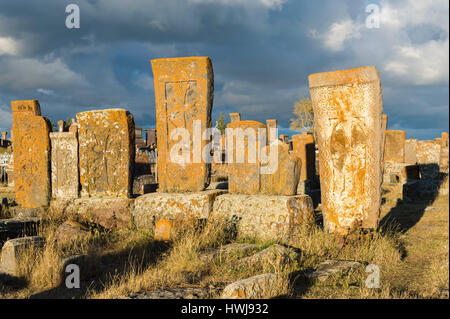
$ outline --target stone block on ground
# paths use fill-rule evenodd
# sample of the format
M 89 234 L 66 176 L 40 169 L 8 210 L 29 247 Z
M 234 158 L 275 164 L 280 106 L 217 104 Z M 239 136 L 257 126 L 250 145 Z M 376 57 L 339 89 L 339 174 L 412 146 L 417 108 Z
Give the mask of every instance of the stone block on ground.
M 420 169 L 418 165 L 412 165 L 408 164 L 389 161 L 384 161 L 384 170 L 383 183 L 397 184 L 398 183 L 403 184 L 407 182 L 412 180 L 416 180 L 420 179 Z
M 213 204 L 217 196 L 227 192 L 223 190 L 207 190 L 202 192 L 190 193 L 151 193 L 143 195 L 135 199 L 134 207 L 132 213 L 134 225 L 139 229 L 153 229 L 156 223 L 161 219 L 176 220 L 187 218 L 208 218 L 213 208 Z
M 44 238 L 36 236 L 31 236 L 29 237 L 25 237 L 8 240 L 3 246 L 1 253 L 0 269 L 0 273 L 5 273 L 12 276 L 19 276 L 19 267 L 21 254 L 23 254 L 25 249 L 36 248 L 40 249 L 44 246 L 45 242 Z
M 89 234 L 89 230 L 81 224 L 74 221 L 66 221 L 57 228 L 55 235 L 55 239 L 59 244 L 73 241 L 81 239 L 87 237 Z
M 342 274 L 347 272 L 353 269 L 363 266 L 361 262 L 354 261 L 338 260 L 328 260 L 319 264 L 317 268 L 310 269 L 305 272 L 305 277 L 312 279 L 317 279 L 320 281 L 326 281 L 330 276 L 338 274 Z
M 53 213 L 62 213 L 68 217 L 77 215 L 89 221 L 99 225 L 107 229 L 113 229 L 128 228 L 132 226 L 132 221 L 131 212 L 134 201 L 133 199 L 119 198 L 81 198 L 69 201 L 51 201 L 50 210 Z
M 229 194 L 225 194 L 215 198 L 213 210 L 213 216 L 222 217 L 235 224 L 238 236 L 249 237 L 255 237 L 263 239 L 270 239 L 287 236 L 301 225 L 304 224 L 309 225 L 314 224 L 313 205 L 311 198 L 307 195 L 285 196 L 253 195 Z
M 135 176 L 133 180 L 133 194 L 137 194 L 141 195 L 145 194 L 144 191 L 146 189 L 146 185 L 154 184 L 156 183 L 155 178 L 154 176 L 150 174 L 146 174 L 146 175 Z
M 275 287 L 280 278 L 277 275 L 270 273 L 255 276 L 245 279 L 237 281 L 225 287 L 220 298 L 225 299 L 260 299 L 274 297 L 278 294 L 277 290 Z

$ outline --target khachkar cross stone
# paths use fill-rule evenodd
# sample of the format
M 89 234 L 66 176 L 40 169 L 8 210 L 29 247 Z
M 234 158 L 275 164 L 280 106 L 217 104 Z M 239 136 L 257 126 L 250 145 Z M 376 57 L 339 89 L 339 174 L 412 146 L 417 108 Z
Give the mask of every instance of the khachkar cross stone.
M 314 74 L 309 76 L 309 83 L 315 119 L 315 130 L 320 151 L 320 176 L 324 222 L 326 229 L 341 233 L 346 233 L 354 228 L 372 229 L 377 227 L 380 211 L 382 174 L 382 99 L 381 86 L 378 72 L 374 66 L 355 69 Z
M 52 149 L 51 154 L 51 165 L 52 187 L 52 197 L 55 199 L 73 199 L 78 198 L 79 192 L 79 181 L 78 158 L 78 145 L 77 132 L 54 132 L 50 133 L 51 145 Z
M 24 101 L 11 101 L 13 117 L 14 170 L 15 200 L 21 207 L 30 208 L 38 208 L 49 204 L 51 190 L 50 173 L 50 143 L 49 134 L 51 130 L 51 125 L 49 121 L 40 115 L 40 107 L 38 101 L 34 100 L 28 100 Z
M 158 136 L 157 140 L 158 158 L 157 166 L 159 187 L 159 192 L 173 192 L 200 191 L 206 188 L 210 180 L 210 164 L 206 163 L 202 155 L 205 146 L 211 142 L 209 138 L 201 138 L 206 129 L 211 127 L 211 113 L 213 98 L 213 73 L 211 61 L 208 57 L 185 57 L 181 58 L 156 59 L 151 61 L 154 75 L 157 125 Z M 182 153 L 182 149 L 189 156 L 181 158 L 174 158 L 176 154 Z M 178 129 L 184 129 L 188 134 L 181 136 L 176 132 L 182 132 Z
M 135 130 L 133 117 L 126 109 L 107 109 L 82 112 L 76 115 L 77 121 L 79 125 L 78 131 L 79 151 L 79 161 L 81 192 L 81 197 L 97 197 L 126 198 L 131 196 L 134 160 L 135 156 Z

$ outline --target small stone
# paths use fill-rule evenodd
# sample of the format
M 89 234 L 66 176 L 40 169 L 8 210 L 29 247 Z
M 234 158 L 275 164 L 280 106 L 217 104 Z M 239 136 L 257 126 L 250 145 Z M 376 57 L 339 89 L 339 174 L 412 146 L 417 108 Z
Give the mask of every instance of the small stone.
M 276 296 L 275 289 L 272 288 L 276 285 L 278 278 L 275 274 L 270 273 L 266 273 L 241 280 L 235 282 L 225 287 L 220 298 L 225 299 L 259 299 L 268 298 Z
M 328 260 L 323 262 L 316 268 L 307 270 L 305 274 L 307 278 L 314 279 L 318 279 L 321 281 L 325 281 L 332 275 L 346 272 L 352 269 L 354 269 L 363 265 L 362 263 L 356 261 L 334 260 Z
M 55 240 L 59 243 L 63 243 L 80 239 L 87 237 L 89 234 L 89 230 L 82 225 L 76 222 L 72 221 L 67 221 L 60 225 L 56 231 L 55 236 Z
M 12 276 L 18 276 L 19 274 L 20 252 L 24 249 L 28 249 L 33 247 L 40 248 L 44 247 L 45 239 L 38 236 L 31 236 L 29 237 L 25 237 L 8 240 L 3 246 L 1 254 L 0 269 L 0 273 L 5 273 Z

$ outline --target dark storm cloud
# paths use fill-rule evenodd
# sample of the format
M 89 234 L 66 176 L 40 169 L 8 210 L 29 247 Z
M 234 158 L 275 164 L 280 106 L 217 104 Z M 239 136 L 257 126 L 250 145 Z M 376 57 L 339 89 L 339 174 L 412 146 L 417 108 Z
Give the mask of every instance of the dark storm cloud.
M 307 78 L 310 73 L 369 65 L 378 66 L 382 80 L 385 110 L 389 115 L 389 127 L 397 129 L 407 129 L 408 137 L 433 138 L 448 128 L 448 72 L 442 64 L 448 56 L 448 19 L 436 12 L 448 9 L 448 3 L 438 1 L 428 5 L 419 5 L 412 1 L 400 1 L 394 4 L 380 3 L 385 18 L 380 29 L 368 29 L 364 27 L 366 1 L 343 1 L 223 0 L 159 1 L 137 0 L 129 1 L 111 0 L 53 1 L 49 0 L 33 1 L 18 0 L 2 3 L 0 7 L 0 127 L 10 127 L 9 100 L 36 98 L 40 100 L 44 113 L 53 121 L 70 117 L 82 110 L 111 107 L 126 107 L 135 115 L 136 123 L 143 126 L 155 126 L 153 81 L 150 63 L 151 58 L 200 55 L 212 57 L 215 76 L 215 93 L 213 117 L 235 111 L 241 112 L 244 119 L 263 120 L 276 117 L 282 127 L 288 128 L 294 101 L 309 96 Z M 65 7 L 70 3 L 78 3 L 81 13 L 81 28 L 69 30 L 64 24 L 66 18 Z M 433 15 L 432 22 L 426 22 L 422 15 Z

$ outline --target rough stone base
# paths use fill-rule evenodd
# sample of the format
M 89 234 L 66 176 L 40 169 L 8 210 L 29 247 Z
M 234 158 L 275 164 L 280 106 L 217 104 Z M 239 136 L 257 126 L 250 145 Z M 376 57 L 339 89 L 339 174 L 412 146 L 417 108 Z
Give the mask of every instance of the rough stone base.
M 384 164 L 383 183 L 397 184 L 398 183 L 403 184 L 411 180 L 418 180 L 420 177 L 420 171 L 418 165 L 413 165 L 402 163 L 386 161 Z
M 78 215 L 107 229 L 126 228 L 132 226 L 131 212 L 133 205 L 133 199 L 111 198 L 82 198 L 68 201 L 55 200 L 50 203 L 50 211 L 53 213 L 62 213 L 68 216 L 73 216 Z
M 8 240 L 3 246 L 1 253 L 0 272 L 13 276 L 18 276 L 18 268 L 20 261 L 20 254 L 22 250 L 33 247 L 42 248 L 45 242 L 44 238 L 36 236 L 32 236 L 30 237 L 25 237 Z
M 170 220 L 177 219 L 182 219 L 185 217 L 204 218 L 208 218 L 212 210 L 214 202 L 217 196 L 227 192 L 223 190 L 206 190 L 206 191 L 191 193 L 152 193 L 146 194 L 135 199 L 135 205 L 132 214 L 134 225 L 139 229 L 153 229 L 158 221 L 162 219 Z
M 286 196 L 254 195 L 224 194 L 215 199 L 213 212 L 214 216 L 224 217 L 234 223 L 238 236 L 249 237 L 255 237 L 263 239 L 268 239 L 288 236 L 296 227 L 302 224 L 314 224 L 313 205 L 312 200 L 308 195 Z

